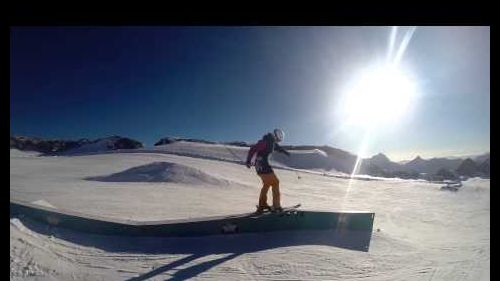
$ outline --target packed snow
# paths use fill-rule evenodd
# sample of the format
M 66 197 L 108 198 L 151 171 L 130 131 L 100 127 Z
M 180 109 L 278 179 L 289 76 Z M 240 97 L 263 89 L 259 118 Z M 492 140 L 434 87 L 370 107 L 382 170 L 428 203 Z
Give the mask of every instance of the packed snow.
M 283 206 L 302 203 L 302 209 L 334 211 L 354 210 L 375 212 L 374 231 L 368 252 L 347 249 L 329 232 L 282 232 L 187 238 L 100 236 L 51 227 L 23 218 L 10 218 L 10 280 L 183 280 L 188 279 L 211 280 L 490 280 L 490 180 L 471 178 L 456 192 L 443 191 L 440 184 L 392 179 L 363 180 L 329 176 L 314 170 L 315 161 L 321 161 L 322 152 L 307 151 L 302 154 L 293 151 L 296 163 L 282 162 L 274 155 L 274 164 L 283 166 L 275 171 L 279 178 Z M 241 165 L 249 148 L 216 144 L 175 143 L 154 148 L 52 157 L 12 150 L 10 156 L 10 199 L 104 217 L 150 221 L 232 214 L 253 211 L 257 202 L 261 184 L 254 170 Z

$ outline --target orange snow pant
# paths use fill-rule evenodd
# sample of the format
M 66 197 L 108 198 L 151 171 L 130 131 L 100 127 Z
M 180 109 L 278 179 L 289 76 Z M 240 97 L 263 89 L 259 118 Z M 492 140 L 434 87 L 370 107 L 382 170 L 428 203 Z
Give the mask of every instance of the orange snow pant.
M 259 206 L 266 206 L 267 204 L 267 194 L 268 192 L 270 187 L 272 187 L 273 205 L 273 207 L 281 207 L 280 202 L 280 198 L 279 181 L 275 174 L 273 173 L 268 173 L 266 174 L 259 174 L 263 182 L 263 186 L 260 193 L 259 202 Z

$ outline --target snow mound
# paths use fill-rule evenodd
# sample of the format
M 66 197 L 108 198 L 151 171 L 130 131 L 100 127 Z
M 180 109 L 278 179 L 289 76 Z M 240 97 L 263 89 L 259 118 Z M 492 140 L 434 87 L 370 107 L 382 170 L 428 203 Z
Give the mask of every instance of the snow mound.
M 228 180 L 222 179 L 208 174 L 198 169 L 180 164 L 167 162 L 153 162 L 153 163 L 131 168 L 121 172 L 104 176 L 88 177 L 87 180 L 91 180 L 107 182 L 168 182 L 201 185 L 205 184 L 216 185 L 227 185 L 231 184 Z
M 48 202 L 42 199 L 41 200 L 37 200 L 30 203 L 35 204 L 42 206 L 51 208 L 56 209 L 57 209 L 57 208 Z

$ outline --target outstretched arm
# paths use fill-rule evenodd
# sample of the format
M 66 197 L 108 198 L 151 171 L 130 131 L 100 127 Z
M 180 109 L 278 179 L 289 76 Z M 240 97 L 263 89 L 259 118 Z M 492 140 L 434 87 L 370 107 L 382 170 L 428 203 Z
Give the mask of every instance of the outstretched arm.
M 276 143 L 275 146 L 275 150 L 281 153 L 283 153 L 288 156 L 290 156 L 290 153 Z

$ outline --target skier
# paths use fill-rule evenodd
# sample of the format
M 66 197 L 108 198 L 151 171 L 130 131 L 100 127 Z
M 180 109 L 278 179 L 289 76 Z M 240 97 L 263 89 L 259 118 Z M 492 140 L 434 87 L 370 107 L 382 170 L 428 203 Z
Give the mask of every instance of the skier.
M 275 129 L 272 133 L 268 133 L 253 146 L 249 150 L 247 158 L 246 165 L 249 169 L 251 166 L 251 161 L 254 155 L 257 154 L 255 161 L 255 170 L 262 180 L 263 186 L 260 193 L 259 202 L 257 208 L 257 212 L 260 213 L 266 209 L 271 210 L 271 208 L 267 203 L 267 194 L 270 187 L 272 187 L 273 205 L 273 211 L 281 211 L 282 209 L 280 202 L 280 198 L 279 181 L 269 163 L 268 156 L 275 150 L 289 156 L 291 154 L 277 144 L 283 141 L 284 137 L 284 132 L 280 129 Z

